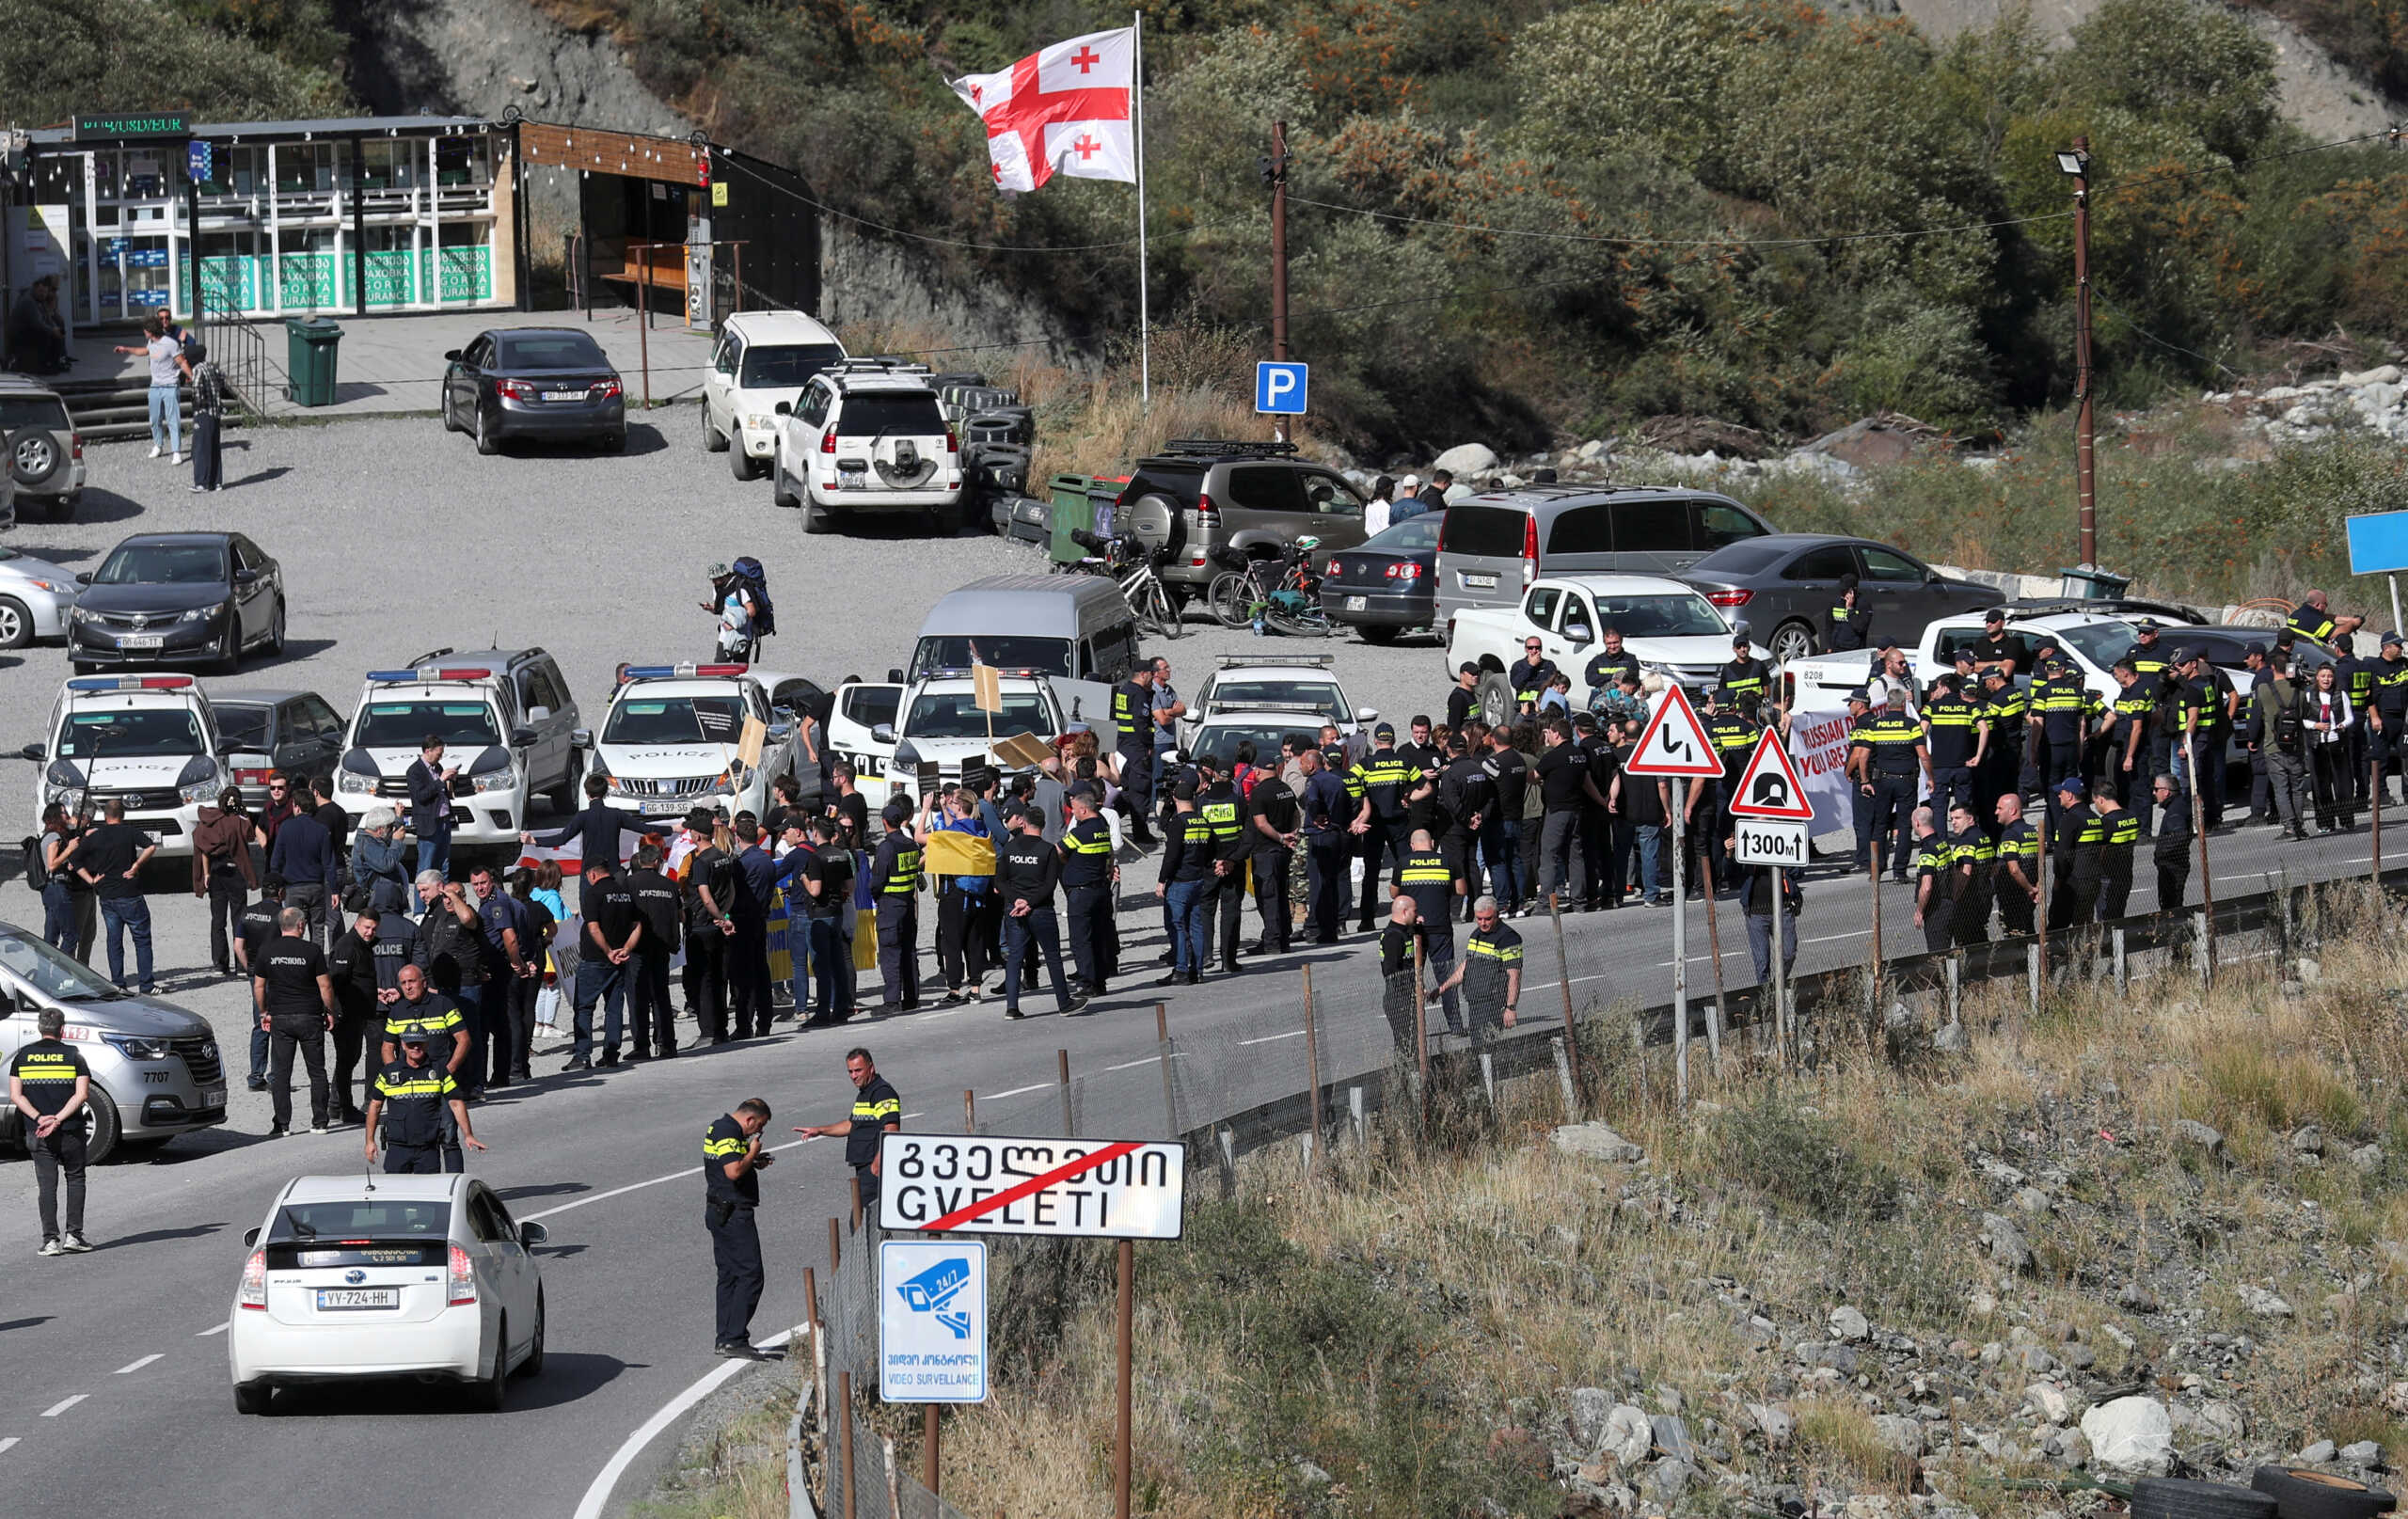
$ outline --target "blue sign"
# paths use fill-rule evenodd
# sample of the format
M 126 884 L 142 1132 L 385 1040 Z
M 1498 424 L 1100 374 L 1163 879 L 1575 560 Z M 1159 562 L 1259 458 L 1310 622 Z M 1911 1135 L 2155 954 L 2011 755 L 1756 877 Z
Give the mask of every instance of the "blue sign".
M 932 1242 L 887 1240 L 879 1245 L 880 1397 L 888 1402 L 983 1402 L 988 1397 L 987 1244 L 981 1241 Z
M 2408 511 L 2350 516 L 2345 520 L 2351 569 L 2353 576 L 2408 570 Z
M 1308 385 L 1308 365 L 1297 362 L 1263 361 L 1258 363 L 1255 410 L 1261 415 L 1303 415 L 1307 410 Z
M 214 158 L 213 143 L 203 139 L 195 139 L 188 145 L 188 177 L 196 182 L 205 182 L 213 179 Z

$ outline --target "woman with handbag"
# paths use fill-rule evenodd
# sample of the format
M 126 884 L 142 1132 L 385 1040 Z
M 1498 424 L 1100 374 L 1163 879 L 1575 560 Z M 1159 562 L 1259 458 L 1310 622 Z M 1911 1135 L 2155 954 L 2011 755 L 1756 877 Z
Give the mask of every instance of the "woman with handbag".
M 2325 663 L 2316 670 L 2312 688 L 2303 690 L 2298 697 L 2302 732 L 2309 756 L 2319 835 L 2335 833 L 2335 816 L 2338 813 L 2340 831 L 2355 828 L 2347 741 L 2353 716 L 2349 696 L 2339 688 L 2335 664 Z

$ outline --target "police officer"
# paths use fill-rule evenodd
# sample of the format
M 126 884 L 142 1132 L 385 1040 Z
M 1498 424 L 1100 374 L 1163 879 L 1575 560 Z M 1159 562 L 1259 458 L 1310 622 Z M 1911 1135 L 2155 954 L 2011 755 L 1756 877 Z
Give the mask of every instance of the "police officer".
M 2125 917 L 2133 874 L 2136 847 L 2143 831 L 2142 815 L 2122 805 L 2113 787 L 2102 787 L 2093 805 L 2102 831 L 2097 919 L 2106 923 Z
M 2012 790 L 1999 798 L 1993 810 L 1997 825 L 1991 894 L 1997 904 L 2003 930 L 2008 936 L 2029 936 L 2035 931 L 2035 912 L 2040 891 L 2038 865 L 2039 841 L 2031 824 L 2024 819 L 2022 797 Z
M 922 845 L 911 826 L 911 809 L 901 800 L 890 800 L 880 814 L 884 831 L 871 864 L 869 886 L 875 903 L 879 960 L 883 994 L 879 1014 L 913 1010 L 919 1004 L 917 894 L 922 881 Z
M 1211 962 L 1217 947 L 1224 973 L 1241 973 L 1239 937 L 1246 883 L 1246 872 L 1252 850 L 1244 800 L 1219 761 L 1211 755 L 1198 755 L 1195 762 L 1200 783 L 1196 809 L 1211 832 L 1213 874 L 1208 878 L 1202 914 L 1202 961 Z M 1409 773 L 1418 780 L 1420 770 L 1410 767 Z
M 1923 805 L 1913 810 L 1912 820 L 1915 845 L 1916 901 L 1913 925 L 1925 934 L 1926 950 L 1935 953 L 1947 951 L 1952 940 L 1952 911 L 1960 889 L 1959 876 L 1970 865 L 1959 865 L 1947 835 L 1935 826 L 1933 809 Z
M 1462 962 L 1439 989 L 1443 994 L 1461 989 L 1472 1030 L 1482 1036 L 1493 1036 L 1497 1030 L 1515 1027 L 1518 997 L 1522 980 L 1523 942 L 1517 932 L 1503 922 L 1499 905 L 1494 897 L 1483 895 L 1474 902 L 1474 928 L 1466 940 Z
M 1295 791 L 1279 770 L 1266 770 L 1257 777 L 1247 799 L 1246 841 L 1250 849 L 1255 898 L 1262 927 L 1256 945 L 1256 954 L 1287 954 L 1291 946 L 1292 916 L 1288 895 L 1295 848 L 1300 837 L 1300 811 Z
M 1770 673 L 1767 666 L 1753 657 L 1750 635 L 1743 627 L 1733 639 L 1734 658 L 1718 669 L 1717 679 L 1722 702 L 1735 712 L 1751 699 L 1760 704 L 1770 696 Z
M 2026 750 L 2027 696 L 2001 663 L 1981 671 L 1982 715 L 1988 727 L 1984 762 L 1975 775 L 1974 804 L 1977 817 L 1995 837 L 1998 799 L 2020 790 Z
M 1306 783 L 1300 803 L 1308 864 L 1307 922 L 1315 945 L 1338 943 L 1346 908 L 1348 846 L 1356 804 L 1341 779 L 1327 768 L 1320 751 L 1307 750 L 1298 759 Z
M 1941 675 L 1921 712 L 1933 775 L 1932 802 L 1942 817 L 1957 804 L 1972 806 L 1975 775 L 1987 760 L 1987 746 L 1989 736 L 1986 704 L 1966 695 L 1965 683 L 1970 668 L 1969 650 L 1959 650 L 1957 671 Z
M 2067 776 L 2054 784 L 2058 807 L 2051 842 L 2055 878 L 2049 907 L 2048 926 L 2053 931 L 2094 921 L 2102 881 L 2105 826 L 2087 801 L 2087 786 L 2080 776 Z
M 1456 686 L 1448 692 L 1448 725 L 1458 728 L 1478 710 L 1479 703 L 1478 688 L 1481 671 L 1476 662 L 1465 661 L 1458 666 Z
M 1415 715 L 1407 724 L 1411 741 L 1398 746 L 1397 752 L 1413 772 L 1434 779 L 1446 762 L 1445 752 L 1434 742 L 1431 719 L 1426 715 Z
M 1908 711 L 1907 691 L 1893 686 L 1888 690 L 1885 709 L 1862 721 L 1850 735 L 1849 767 L 1867 804 L 1859 815 L 1857 862 L 1859 868 L 1877 868 L 1871 850 L 1874 840 L 1895 844 L 1889 860 L 1893 879 L 1905 885 L 1911 860 L 1910 815 L 1916 803 L 1918 779 L 1927 783 L 1934 775 L 1923 726 Z
M 880 1134 L 901 1131 L 902 1112 L 899 1093 L 877 1072 L 873 1057 L 865 1048 L 856 1046 L 846 1053 L 846 1072 L 856 1092 L 848 1117 L 833 1124 L 797 1127 L 794 1131 L 806 1137 L 844 1137 L 847 1141 L 845 1162 L 853 1168 L 863 1217 L 875 1219 L 880 1182 Z M 1050 853 L 1050 848 L 1038 838 L 1036 847 Z
M 1717 889 L 1731 887 L 1735 874 L 1727 846 L 1735 827 L 1729 806 L 1761 734 L 1761 727 L 1734 704 L 1731 687 L 1708 685 L 1704 692 L 1704 709 L 1700 717 L 1710 743 L 1724 769 L 1720 780 L 1699 783 L 1712 789 L 1706 803 L 1713 809 L 1705 836 L 1699 841 Z M 1725 665 L 1726 675 L 1735 666 Z
M 1069 800 L 1073 820 L 1057 844 L 1067 911 L 1067 930 L 1080 994 L 1090 998 L 1104 995 L 1110 976 L 1109 952 L 1114 937 L 1115 883 L 1118 875 L 1109 825 L 1100 814 L 1095 791 L 1083 784 L 1072 788 Z
M 2285 631 L 2338 656 L 2339 651 L 2332 646 L 2337 638 L 2353 632 L 2363 625 L 2364 619 L 2359 616 L 2336 616 L 2329 611 L 2326 594 L 2322 590 L 2310 590 L 2287 621 Z
M 1424 953 L 1433 972 L 1444 983 L 1450 978 L 1455 955 L 1451 928 L 1457 900 L 1464 889 L 1428 831 L 1418 831 L 1409 837 L 1407 853 L 1399 860 L 1392 883 L 1396 894 L 1413 900 L 1424 936 Z M 1445 1012 L 1450 1029 L 1458 1024 L 1456 1000 L 1451 991 L 1445 994 Z
M 65 1012 L 46 1007 L 36 1015 L 39 1038 L 23 1046 L 8 1064 L 8 1101 L 23 1117 L 22 1138 L 34 1161 L 42 1239 L 39 1254 L 49 1257 L 92 1250 L 83 1236 L 87 1169 L 86 1136 L 90 1071 L 79 1052 L 64 1039 Z M 66 1190 L 65 1228 L 61 1231 L 57 1192 L 62 1172 Z
M 1438 778 L 1437 800 L 1448 823 L 1437 843 L 1455 878 L 1469 892 L 1479 878 L 1478 841 L 1497 805 L 1496 786 L 1482 762 L 1487 746 L 1485 726 L 1474 721 L 1450 736 L 1450 753 Z M 1468 922 L 1468 903 L 1464 915 Z
M 2184 905 L 2192 858 L 2192 822 L 2189 802 L 2171 775 L 2162 772 L 2153 778 L 2154 799 L 2159 810 L 2157 827 L 2152 841 L 2152 857 L 2156 870 L 2158 908 L 2162 911 L 2178 911 Z
M 2109 789 L 2146 824 L 2150 779 L 2163 767 L 2162 740 L 2157 715 L 2161 697 L 2158 677 L 2142 673 L 2137 651 L 2115 663 L 2112 671 L 2120 691 L 2109 708 L 2105 774 Z
M 2180 725 L 2192 777 L 2207 830 L 2214 831 L 2222 826 L 2225 784 L 2225 746 L 2238 699 L 2227 678 L 2194 647 L 2186 647 L 2174 656 L 2180 681 Z
M 446 1134 L 456 1131 L 460 1145 L 482 1151 L 489 1147 L 474 1135 L 464 1097 L 452 1073 L 432 1058 L 428 1034 L 414 1028 L 401 1036 L 398 1057 L 386 1062 L 373 1080 L 365 1118 L 364 1154 L 372 1164 L 376 1159 L 380 1123 L 385 1142 L 385 1173 L 436 1175 L 463 1168 L 445 1163 Z
M 2376 665 L 2369 741 L 2372 757 L 2384 777 L 2391 773 L 2396 760 L 2408 752 L 2408 649 L 2398 631 L 2386 631 L 2381 638 L 2381 657 Z M 2388 796 L 2387 780 L 2381 783 Z
M 633 1021 L 632 1059 L 673 1058 L 677 1052 L 675 1031 L 676 1007 L 670 997 L 670 962 L 679 945 L 683 916 L 678 886 L 661 872 L 663 854 L 659 845 L 647 839 L 637 847 L 625 883 L 645 928 L 628 961 L 629 1004 Z
M 2035 748 L 2035 765 L 2042 782 L 2053 797 L 2057 781 L 2083 776 L 2084 752 L 2098 703 L 2080 673 L 2064 657 L 2042 657 L 2041 677 L 2030 691 L 2031 734 Z
M 1033 972 L 1032 947 L 1040 952 L 1054 990 L 1058 1010 L 1067 1015 L 1082 1010 L 1088 1005 L 1085 995 L 1074 996 L 1063 973 L 1054 897 L 1061 875 L 1061 859 L 1055 847 L 1044 841 L 1040 818 L 1028 807 L 1016 805 L 1005 813 L 1006 837 L 998 844 L 996 882 L 1003 916 L 1006 1019 L 1021 1020 L 1020 994 L 1023 972 Z
M 1394 747 L 1394 729 L 1383 722 L 1374 730 L 1375 747 L 1352 771 L 1366 809 L 1354 821 L 1364 867 L 1364 882 L 1356 930 L 1369 933 L 1375 926 L 1374 915 L 1386 862 L 1402 856 L 1405 843 L 1405 804 L 1410 770 Z
M 1543 641 L 1535 636 L 1525 640 L 1523 658 L 1513 663 L 1506 673 L 1517 714 L 1528 716 L 1535 714 L 1539 701 L 1548 689 L 1558 671 L 1553 662 L 1545 657 Z
M 1617 626 L 1608 625 L 1603 630 L 1601 651 L 1590 658 L 1583 672 L 1591 688 L 1590 706 L 1594 710 L 1600 694 L 1616 689 L 1623 675 L 1637 677 L 1641 674 L 1641 666 L 1637 657 L 1625 648 L 1623 634 Z
M 238 918 L 233 953 L 237 966 L 247 980 L 258 957 L 281 932 L 280 916 L 286 883 L 282 875 L 271 872 L 263 879 L 261 899 L 246 906 Z M 270 1034 L 254 1021 L 249 1042 L 250 1066 L 246 1084 L 250 1091 L 265 1091 L 268 1087 L 267 1073 L 270 1050 Z
M 1390 915 L 1378 939 L 1383 986 L 1383 1010 L 1399 1051 L 1410 1058 L 1418 1049 L 1420 1030 L 1417 1025 L 1416 975 L 1418 965 L 1415 948 L 1424 941 L 1424 929 L 1412 897 L 1399 894 L 1390 904 Z M 1451 1015 L 1449 1021 L 1450 1032 L 1460 1032 Z M 1452 1009 L 1456 1001 L 1450 995 L 1446 1005 Z
M 2160 641 L 2161 625 L 2153 619 L 2144 618 L 2134 625 L 2136 641 L 2125 657 L 2142 680 L 2154 685 L 2162 681 L 2172 667 L 2171 650 Z
M 750 1343 L 750 1323 L 766 1282 L 755 1215 L 759 1201 L 758 1171 L 771 1164 L 775 1157 L 762 1147 L 759 1135 L 772 1115 L 765 1100 L 753 1097 L 712 1122 L 705 1130 L 703 1162 L 706 1201 L 705 1221 L 712 1242 L 716 1276 L 715 1354 L 732 1359 L 762 1359 L 761 1353 Z
M 1149 821 L 1152 807 L 1154 750 L 1152 668 L 1149 662 L 1133 670 L 1130 679 L 1114 689 L 1111 713 L 1118 734 L 1117 748 L 1121 790 L 1135 844 L 1147 848 L 1154 844 Z
M 274 1042 L 271 1078 L 273 1119 L 270 1138 L 289 1133 L 292 1120 L 291 1069 L 296 1050 L 305 1062 L 309 1081 L 313 1132 L 326 1132 L 331 1127 L 326 1065 L 326 1036 L 333 1029 L 336 1014 L 331 980 L 325 954 L 316 942 L 309 915 L 298 908 L 285 908 L 279 915 L 280 934 L 250 963 L 259 1025 L 271 1031 Z
M 1953 942 L 1962 946 L 1988 941 L 1988 925 L 1995 882 L 1996 846 L 1981 827 L 1970 802 L 1956 802 L 1947 814 L 1949 840 L 1954 863 L 1961 868 L 1952 883 L 1958 892 L 1949 910 Z
M 2352 716 L 2347 741 L 2347 762 L 2350 771 L 2350 794 L 2355 809 L 2362 810 L 2369 805 L 2371 775 L 2373 693 L 2383 667 L 2379 658 L 2356 655 L 2353 636 L 2345 634 L 2336 636 L 2333 645 L 2342 653 L 2337 671 L 2337 683 L 2347 696 Z
M 1858 577 L 1852 573 L 1841 577 L 1836 603 L 1826 613 L 1820 637 L 1821 650 L 1826 653 L 1850 652 L 1866 648 L 1870 638 L 1872 619 L 1870 611 L 1861 606 Z
M 380 1068 L 403 1057 L 403 1041 L 413 1033 L 425 1036 L 433 1062 L 446 1073 L 456 1077 L 467 1057 L 471 1042 L 466 1022 L 452 1000 L 433 989 L 421 966 L 404 962 L 395 972 L 397 985 L 394 999 L 385 1006 L 384 1033 L 379 1044 Z M 465 1161 L 456 1129 L 446 1122 L 440 1132 L 443 1169 L 453 1173 L 463 1169 Z

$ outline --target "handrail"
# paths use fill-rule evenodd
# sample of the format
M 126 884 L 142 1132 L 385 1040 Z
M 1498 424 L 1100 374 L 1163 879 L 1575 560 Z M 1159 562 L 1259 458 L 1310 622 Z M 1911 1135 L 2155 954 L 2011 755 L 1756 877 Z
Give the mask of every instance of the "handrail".
M 239 311 L 230 296 L 222 287 L 214 289 L 206 279 L 198 279 L 196 286 L 204 343 L 226 376 L 229 388 L 248 414 L 259 419 L 267 416 L 272 390 L 266 343 L 254 325 Z

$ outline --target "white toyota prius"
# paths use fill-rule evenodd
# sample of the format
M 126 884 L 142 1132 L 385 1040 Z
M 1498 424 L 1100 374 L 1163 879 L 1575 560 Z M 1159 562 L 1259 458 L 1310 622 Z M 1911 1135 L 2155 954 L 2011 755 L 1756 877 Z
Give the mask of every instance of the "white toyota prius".
M 277 1387 L 386 1377 L 465 1385 L 478 1408 L 500 1409 L 510 1376 L 540 1373 L 545 1354 L 546 1309 L 539 1265 L 530 1252 L 547 1237 L 541 1223 L 514 1223 L 501 1200 L 483 1182 L 457 1174 L 299 1177 L 281 1189 L 263 1225 L 246 1234 L 248 1254 L 230 1318 L 228 1344 L 236 1405 L 243 1414 L 268 1414 Z

